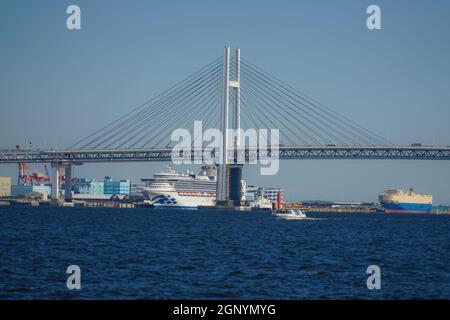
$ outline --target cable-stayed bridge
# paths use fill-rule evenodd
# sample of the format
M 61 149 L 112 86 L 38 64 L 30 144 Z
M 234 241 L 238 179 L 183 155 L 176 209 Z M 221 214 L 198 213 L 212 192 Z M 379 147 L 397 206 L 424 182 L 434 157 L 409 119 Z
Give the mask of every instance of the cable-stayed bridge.
M 279 128 L 280 132 L 279 154 L 281 159 L 409 159 L 450 160 L 450 147 L 414 146 L 397 146 L 302 93 L 243 59 L 241 63 L 241 84 L 240 88 L 241 110 L 241 129 Z M 193 121 L 203 120 L 203 129 L 220 128 L 222 84 L 223 80 L 223 65 L 221 56 L 206 66 L 160 94 L 63 150 L 0 150 L 0 163 L 68 161 L 98 162 L 105 161 L 129 161 L 170 160 L 170 155 L 174 142 L 170 141 L 171 133 L 178 128 L 185 128 L 192 131 Z M 230 69 L 235 70 L 233 61 Z
M 232 142 L 226 134 L 221 138 L 221 153 L 230 155 L 234 147 L 244 152 L 246 159 L 253 153 L 257 158 L 274 157 L 281 159 L 388 159 L 415 160 L 450 160 L 450 147 L 426 146 L 415 144 L 407 146 L 396 146 L 385 138 L 331 109 L 242 58 L 238 48 L 232 56 L 227 45 L 223 55 L 158 95 L 97 130 L 63 150 L 0 150 L 0 163 L 53 163 L 56 168 L 60 165 L 67 166 L 66 175 L 70 173 L 70 165 L 78 163 L 99 162 L 170 161 L 176 141 L 171 140 L 172 132 L 183 127 L 192 133 L 194 121 L 202 120 L 202 133 L 212 129 L 220 129 L 222 133 L 229 129 L 240 129 L 244 132 L 255 130 L 264 134 L 258 139 L 272 140 L 264 129 L 279 129 L 279 138 L 274 149 L 273 142 L 263 153 L 259 146 L 246 146 L 246 136 L 237 135 Z M 202 134 L 196 136 L 194 131 L 190 152 L 192 159 L 196 154 L 208 151 L 208 141 L 204 141 Z M 219 165 L 218 199 L 226 199 L 226 165 Z

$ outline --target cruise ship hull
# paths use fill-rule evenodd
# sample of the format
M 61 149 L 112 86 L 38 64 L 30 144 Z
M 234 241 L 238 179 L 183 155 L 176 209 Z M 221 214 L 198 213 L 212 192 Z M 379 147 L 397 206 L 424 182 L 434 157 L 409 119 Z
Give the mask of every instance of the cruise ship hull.
M 200 206 L 215 206 L 215 196 L 208 195 L 192 194 L 193 195 L 185 194 L 181 194 L 175 191 L 158 192 L 145 188 L 142 190 L 147 199 L 151 200 L 155 208 L 180 209 L 196 209 Z
M 432 206 L 431 204 L 427 204 L 405 203 L 398 203 L 396 204 L 383 204 L 384 212 L 389 213 L 403 213 L 407 212 L 418 213 L 428 213 L 432 210 Z

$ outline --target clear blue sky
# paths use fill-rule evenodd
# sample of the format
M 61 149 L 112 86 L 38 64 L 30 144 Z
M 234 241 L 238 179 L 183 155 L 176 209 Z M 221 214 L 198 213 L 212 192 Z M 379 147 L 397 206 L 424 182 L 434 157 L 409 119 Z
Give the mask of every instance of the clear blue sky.
M 241 48 L 243 57 L 368 128 L 399 144 L 421 143 L 450 146 L 450 1 L 383 1 L 377 0 L 311 1 L 75 1 L 0 1 L 0 148 L 11 148 L 31 140 L 37 148 L 63 148 L 158 93 L 222 54 L 225 42 Z M 282 161 L 280 173 L 274 177 L 259 177 L 257 168 L 247 167 L 244 174 L 250 183 L 285 187 L 287 198 L 294 200 L 315 199 L 376 201 L 376 194 L 386 188 L 414 188 L 419 192 L 433 193 L 436 203 L 450 203 L 450 163 L 418 161 L 329 161 Z M 159 163 L 85 165 L 76 169 L 75 175 L 100 178 L 106 175 L 138 181 L 142 175 L 148 176 L 161 167 Z M 66 6 L 77 3 L 82 9 L 82 31 L 68 31 L 66 27 Z M 380 5 L 382 13 L 382 31 L 369 31 L 366 27 L 366 9 L 369 4 Z M 1 165 L 0 175 L 16 177 L 16 166 Z

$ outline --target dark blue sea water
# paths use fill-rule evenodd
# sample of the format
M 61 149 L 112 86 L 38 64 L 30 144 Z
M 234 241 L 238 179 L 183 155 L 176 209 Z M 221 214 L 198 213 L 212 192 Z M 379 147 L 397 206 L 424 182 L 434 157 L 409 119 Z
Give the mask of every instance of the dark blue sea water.
M 279 220 L 267 214 L 261 213 L 136 209 L 119 209 L 0 207 L 0 299 L 152 299 L 156 298 L 219 299 L 332 299 L 361 298 L 365 299 L 450 298 L 450 215 L 330 214 L 309 214 L 314 219 L 291 221 Z M 66 268 L 73 263 L 81 268 L 81 290 L 68 290 L 66 286 Z M 366 286 L 368 265 L 378 265 L 381 269 L 381 290 L 368 290 Z

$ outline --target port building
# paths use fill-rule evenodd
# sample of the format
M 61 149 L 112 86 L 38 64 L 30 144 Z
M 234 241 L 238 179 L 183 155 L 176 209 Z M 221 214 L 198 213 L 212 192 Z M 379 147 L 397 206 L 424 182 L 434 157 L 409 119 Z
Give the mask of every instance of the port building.
M 11 196 L 11 178 L 7 177 L 0 177 L 0 197 L 7 197 Z
M 281 193 L 282 199 L 283 197 L 283 189 L 281 188 L 267 188 L 252 186 L 248 186 L 246 191 L 245 194 L 245 201 L 250 201 L 248 202 L 254 201 L 254 200 L 263 198 L 275 203 L 277 200 L 278 193 Z
M 38 193 L 41 194 L 46 197 L 50 195 L 51 193 L 51 186 L 49 185 L 39 185 L 23 184 L 19 184 L 17 185 L 13 185 L 11 188 L 11 196 L 17 197 L 18 196 L 24 196 L 28 194 L 34 193 Z

